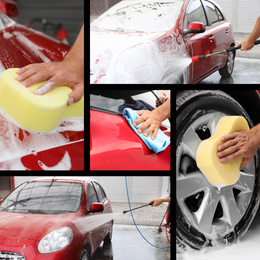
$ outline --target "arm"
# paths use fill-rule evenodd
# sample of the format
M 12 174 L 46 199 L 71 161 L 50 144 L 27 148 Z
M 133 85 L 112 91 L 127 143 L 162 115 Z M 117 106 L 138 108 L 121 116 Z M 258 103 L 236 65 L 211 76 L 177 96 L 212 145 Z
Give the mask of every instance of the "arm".
M 258 124 L 250 130 L 248 131 L 241 131 L 232 133 L 225 136 L 221 137 L 221 142 L 225 142 L 219 146 L 218 146 L 217 150 L 218 150 L 217 154 L 220 159 L 220 162 L 224 163 L 227 162 L 231 161 L 235 159 L 243 157 L 243 160 L 240 167 L 241 169 L 245 167 L 253 158 L 256 153 L 258 148 L 260 145 L 260 124 Z
M 56 87 L 63 85 L 69 86 L 74 91 L 69 95 L 68 106 L 80 100 L 84 93 L 84 25 L 83 25 L 77 38 L 74 44 L 71 49 L 65 57 L 63 61 L 59 62 L 51 62 L 47 63 L 31 64 L 24 67 L 17 71 L 18 75 L 16 79 L 22 83 L 25 87 L 29 87 L 33 84 L 46 80 L 44 84 L 34 92 L 34 94 L 41 95 L 51 90 Z
M 260 17 L 258 17 L 256 21 L 255 25 L 251 33 L 248 38 L 245 39 L 235 46 L 236 47 L 241 46 L 241 50 L 244 51 L 244 50 L 246 51 L 252 49 L 254 47 L 254 43 L 260 36 Z
M 170 200 L 170 197 L 166 197 L 168 198 L 161 198 L 155 199 L 149 202 L 154 202 L 152 206 L 157 206 L 164 202 L 170 202 L 171 198 Z

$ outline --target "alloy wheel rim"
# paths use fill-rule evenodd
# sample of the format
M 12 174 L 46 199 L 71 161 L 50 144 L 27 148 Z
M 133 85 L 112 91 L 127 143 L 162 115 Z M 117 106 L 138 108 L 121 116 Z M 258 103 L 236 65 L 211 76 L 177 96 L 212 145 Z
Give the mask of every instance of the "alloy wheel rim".
M 213 112 L 202 116 L 194 121 L 185 132 L 182 139 L 177 148 L 176 156 L 177 190 L 177 201 L 184 216 L 192 226 L 204 234 L 212 236 L 217 234 L 223 236 L 229 232 L 240 221 L 247 209 L 251 199 L 254 187 L 255 177 L 255 169 L 253 161 L 240 172 L 240 177 L 237 183 L 233 185 L 224 187 L 219 190 L 208 182 L 204 175 L 196 166 L 196 150 L 201 140 L 197 132 L 202 130 L 213 133 L 218 120 L 226 114 L 218 112 Z

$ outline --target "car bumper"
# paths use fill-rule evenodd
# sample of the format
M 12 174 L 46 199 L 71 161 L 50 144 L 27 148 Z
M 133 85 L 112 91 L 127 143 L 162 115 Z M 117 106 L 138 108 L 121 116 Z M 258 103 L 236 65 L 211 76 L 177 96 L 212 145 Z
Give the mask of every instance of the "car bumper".
M 69 246 L 62 250 L 49 254 L 42 254 L 38 252 L 38 241 L 34 240 L 27 239 L 13 238 L 0 238 L 1 242 L 0 249 L 0 260 L 2 256 L 6 258 L 2 258 L 4 259 L 23 260 L 76 260 L 80 258 L 80 253 L 81 253 L 79 249 L 77 250 L 71 246 Z

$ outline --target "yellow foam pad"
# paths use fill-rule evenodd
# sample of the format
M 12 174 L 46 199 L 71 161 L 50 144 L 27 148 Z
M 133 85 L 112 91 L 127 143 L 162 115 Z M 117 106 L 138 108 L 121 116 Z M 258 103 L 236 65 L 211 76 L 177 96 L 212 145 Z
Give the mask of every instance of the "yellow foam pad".
M 221 163 L 217 154 L 217 148 L 221 143 L 220 138 L 225 135 L 235 132 L 245 130 L 249 130 L 248 124 L 245 118 L 241 116 L 225 116 L 220 119 L 217 124 L 214 132 L 211 137 L 201 142 L 198 147 L 196 153 L 196 161 L 197 165 L 201 171 L 205 176 L 210 183 L 215 186 L 219 188 L 225 186 L 234 184 L 238 181 L 240 173 L 240 165 L 242 161 L 242 158 L 238 158 L 232 161 L 225 163 Z
M 62 120 L 74 118 L 84 118 L 84 97 L 79 101 L 67 107 L 68 96 L 73 90 L 67 86 L 60 86 L 42 95 L 35 95 L 33 92 L 41 86 L 44 82 L 37 83 L 27 88 L 23 86 L 20 82 L 15 79 L 18 75 L 16 74 L 17 68 L 4 70 L 0 79 L 0 108 L 1 108 L 24 129 L 30 131 L 40 133 L 50 132 L 56 128 Z

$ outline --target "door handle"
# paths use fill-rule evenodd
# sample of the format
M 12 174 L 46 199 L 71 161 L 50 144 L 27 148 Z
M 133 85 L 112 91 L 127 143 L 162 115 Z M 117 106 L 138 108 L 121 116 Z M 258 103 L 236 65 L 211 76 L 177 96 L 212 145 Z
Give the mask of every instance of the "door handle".
M 209 38 L 210 43 L 212 43 L 214 40 L 214 36 L 212 34 Z

